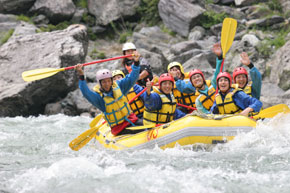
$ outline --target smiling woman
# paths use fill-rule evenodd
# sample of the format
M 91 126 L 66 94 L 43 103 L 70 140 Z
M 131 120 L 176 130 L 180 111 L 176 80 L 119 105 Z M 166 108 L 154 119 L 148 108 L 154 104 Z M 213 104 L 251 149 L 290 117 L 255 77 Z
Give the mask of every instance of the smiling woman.
M 217 95 L 215 97 L 215 101 L 211 109 L 211 111 L 215 114 L 238 114 L 246 116 L 248 116 L 250 112 L 259 112 L 262 106 L 261 102 L 255 98 L 251 97 L 238 88 L 232 88 L 232 80 L 231 75 L 227 72 L 220 72 L 218 76 L 217 77 L 217 82 L 219 91 Z
M 177 103 L 173 94 L 174 79 L 173 78 L 169 73 L 163 73 L 159 78 L 159 89 L 155 87 L 151 93 L 152 88 L 152 84 L 149 82 L 146 83 L 147 90 L 147 94 L 145 98 L 145 108 L 144 112 L 143 121 L 144 125 L 159 124 L 163 124 L 182 117 L 186 115 L 183 112 L 176 108 Z

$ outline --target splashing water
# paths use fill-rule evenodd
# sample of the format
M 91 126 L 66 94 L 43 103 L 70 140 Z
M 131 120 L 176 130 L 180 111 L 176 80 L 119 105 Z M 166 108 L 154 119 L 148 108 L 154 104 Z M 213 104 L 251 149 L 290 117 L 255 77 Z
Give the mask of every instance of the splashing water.
M 89 128 L 90 118 L 82 117 L 70 117 L 62 115 L 51 116 L 4 118 L 0 118 L 0 193 L 74 193 L 97 192 L 103 193 L 128 192 L 156 192 L 173 193 L 177 192 L 186 193 L 196 192 L 201 193 L 216 193 L 223 192 L 228 193 L 237 192 L 241 193 L 256 192 L 283 193 L 290 192 L 290 187 L 289 183 L 290 177 L 290 115 L 278 116 L 272 119 L 258 122 L 257 129 L 249 133 L 241 133 L 232 141 L 226 144 L 221 144 L 207 148 L 182 147 L 178 146 L 174 148 L 162 150 L 158 148 L 135 151 L 115 151 L 98 148 L 92 148 L 92 142 L 77 152 L 72 151 L 68 146 L 70 141 Z

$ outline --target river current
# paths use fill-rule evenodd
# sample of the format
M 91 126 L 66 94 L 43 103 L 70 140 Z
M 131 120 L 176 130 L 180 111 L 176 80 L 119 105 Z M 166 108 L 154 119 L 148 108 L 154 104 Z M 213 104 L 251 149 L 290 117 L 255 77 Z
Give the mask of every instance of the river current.
M 52 116 L 0 118 L 0 193 L 122 193 L 135 192 L 141 193 L 145 192 L 160 193 L 230 193 L 290 193 L 290 115 L 284 116 L 279 115 L 270 120 L 259 121 L 257 128 L 249 133 L 241 133 L 232 141 L 214 146 L 191 146 L 183 147 L 177 146 L 173 148 L 163 150 L 157 147 L 153 149 L 147 149 L 135 151 L 118 151 L 106 150 L 91 142 L 77 152 L 71 150 L 68 145 L 70 141 L 89 128 L 88 124 L 93 119 L 85 117 L 71 117 L 63 115 Z

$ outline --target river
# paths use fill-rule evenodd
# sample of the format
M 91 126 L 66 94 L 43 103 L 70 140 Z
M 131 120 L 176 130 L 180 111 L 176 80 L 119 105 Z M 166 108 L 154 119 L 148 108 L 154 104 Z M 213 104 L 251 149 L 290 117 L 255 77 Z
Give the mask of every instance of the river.
M 0 118 L 0 193 L 122 193 L 135 192 L 141 193 L 145 192 L 160 193 L 244 193 L 278 193 L 290 193 L 290 115 L 278 116 L 270 120 L 260 121 L 256 130 L 249 133 L 241 133 L 234 140 L 227 143 L 209 147 L 201 146 L 177 147 L 163 150 L 157 147 L 153 149 L 147 149 L 136 151 L 119 151 L 105 150 L 91 142 L 83 148 L 76 152 L 71 150 L 68 145 L 70 141 L 89 128 L 88 124 L 93 119 L 85 117 L 71 117 L 63 115 L 55 115 L 51 116 Z

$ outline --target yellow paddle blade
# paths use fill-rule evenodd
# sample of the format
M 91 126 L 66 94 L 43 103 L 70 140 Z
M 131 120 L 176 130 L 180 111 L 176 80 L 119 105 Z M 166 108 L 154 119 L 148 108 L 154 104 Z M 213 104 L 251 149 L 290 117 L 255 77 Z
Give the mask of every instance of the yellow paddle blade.
M 237 25 L 237 21 L 235 19 L 231 18 L 225 18 L 223 22 L 222 28 L 221 39 L 221 45 L 223 53 L 223 58 L 225 58 L 226 53 L 227 53 L 231 46 L 235 36 Z
M 57 73 L 61 71 L 64 71 L 64 68 L 57 69 L 53 68 L 45 68 L 41 69 L 37 69 L 23 72 L 22 75 L 23 80 L 29 82 L 29 81 L 33 81 L 42 79 L 52 76 Z
M 91 128 L 81 134 L 76 138 L 70 142 L 69 146 L 72 150 L 77 151 L 87 144 L 90 140 L 96 136 L 96 132 L 98 131 L 99 127 L 103 126 L 102 125 L 101 122 L 103 121 L 100 121 L 102 117 L 102 114 L 100 114 L 94 118 L 90 124 L 90 126 Z
M 255 119 L 272 118 L 278 114 L 281 113 L 290 113 L 290 111 L 289 107 L 285 104 L 280 104 L 273 106 L 260 111 L 259 114 L 258 114 L 252 117 Z
M 97 125 L 98 121 L 99 122 L 103 115 L 101 114 L 98 115 L 93 119 L 89 125 L 90 125 L 90 129 L 91 128 Z
M 96 136 L 96 133 L 101 125 L 91 128 L 83 133 L 79 136 L 70 142 L 69 146 L 72 150 L 77 151 L 87 144 L 90 140 Z

